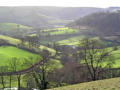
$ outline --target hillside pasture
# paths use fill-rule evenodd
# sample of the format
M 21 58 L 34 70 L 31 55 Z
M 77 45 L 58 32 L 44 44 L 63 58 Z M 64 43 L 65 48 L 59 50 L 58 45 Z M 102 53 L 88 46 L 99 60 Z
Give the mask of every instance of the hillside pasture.
M 78 30 L 73 29 L 66 27 L 62 27 L 64 28 L 57 28 L 53 29 L 41 30 L 41 35 L 60 35 L 71 34 L 79 32 Z
M 0 35 L 0 39 L 2 39 L 6 41 L 11 44 L 17 45 L 18 44 L 22 42 L 18 39 L 13 38 L 8 36 L 2 35 Z
M 61 45 L 75 45 L 75 46 L 79 44 L 80 43 L 80 39 L 81 41 L 85 36 L 80 35 L 82 36 L 77 36 L 70 38 L 62 40 L 57 42 L 58 43 Z
M 6 41 L 11 44 L 16 45 L 20 44 L 21 42 L 21 40 L 7 36 L 3 35 L 0 35 L 0 39 L 2 39 Z M 46 50 L 48 50 L 53 56 L 56 52 L 54 49 L 46 47 L 47 46 L 41 45 L 39 46 L 41 47 L 39 47 L 41 51 L 45 49 Z M 26 44 L 27 46 L 27 43 Z
M 111 78 L 113 79 L 108 79 L 95 81 L 83 83 L 79 84 L 71 85 L 63 87 L 56 88 L 52 89 L 47 89 L 50 90 L 120 90 L 120 78 Z
M 115 61 L 115 64 L 112 66 L 115 68 L 120 68 L 120 47 L 118 47 L 118 50 L 113 51 L 112 54 Z
M 17 35 L 15 34 L 19 35 L 17 34 L 22 35 L 28 32 L 34 28 L 27 26 L 19 24 L 13 23 L 0 23 L 0 33 L 6 35 Z
M 83 38 L 83 33 L 82 35 L 83 30 L 78 30 L 66 27 L 64 27 L 60 28 L 49 29 L 41 30 L 40 33 L 40 40 L 42 44 L 47 44 L 45 45 L 50 44 L 51 44 L 55 42 L 55 43 L 59 43 L 63 45 L 72 45 L 69 43 L 72 41 L 73 44 L 71 44 L 74 45 L 78 43 L 78 42 L 81 38 L 82 36 Z M 31 36 L 34 36 L 36 34 L 31 34 Z
M 0 30 L 3 30 L 8 31 L 21 29 L 24 30 L 28 30 L 33 28 L 31 27 L 29 27 L 27 26 L 14 23 L 0 23 Z
M 41 51 L 46 50 L 48 50 L 52 56 L 54 56 L 56 52 L 54 49 L 46 47 L 47 46 L 40 45 L 40 47 L 39 47 Z
M 0 46 L 0 66 L 7 66 L 5 65 L 10 66 L 8 65 L 12 62 L 13 58 L 18 58 L 16 59 L 20 61 L 19 62 L 17 66 L 18 66 L 18 70 L 25 69 L 23 68 L 28 68 L 27 65 L 23 65 L 24 62 L 25 64 L 25 60 L 31 58 L 33 58 L 34 62 L 32 63 L 36 63 L 37 60 L 42 58 L 38 55 L 24 50 L 11 46 Z

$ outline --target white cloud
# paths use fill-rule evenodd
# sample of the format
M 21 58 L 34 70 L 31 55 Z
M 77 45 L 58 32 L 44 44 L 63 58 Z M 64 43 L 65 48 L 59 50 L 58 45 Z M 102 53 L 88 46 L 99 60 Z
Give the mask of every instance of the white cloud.
M 85 6 L 90 7 L 92 7 L 90 6 L 95 7 L 103 7 L 116 6 L 120 6 L 120 0 L 0 0 L 0 6 L 64 6 L 69 7 L 67 6 L 78 7 L 87 7 Z

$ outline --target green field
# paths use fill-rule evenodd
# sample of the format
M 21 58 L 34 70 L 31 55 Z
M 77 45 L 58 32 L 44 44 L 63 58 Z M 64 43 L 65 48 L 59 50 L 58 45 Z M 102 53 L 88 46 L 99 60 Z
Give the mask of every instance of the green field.
M 2 39 L 6 41 L 11 44 L 16 45 L 20 44 L 22 42 L 18 39 L 16 39 L 8 36 L 2 35 L 0 35 L 0 39 Z M 40 45 L 40 47 L 39 47 L 41 51 L 44 50 L 44 49 L 49 51 L 53 56 L 56 52 L 54 49 L 46 47 L 47 46 Z
M 24 36 L 25 35 L 32 30 L 33 30 L 33 28 L 28 26 L 23 25 L 14 23 L 0 23 L 0 33 L 4 35 L 13 36 L 23 35 Z
M 33 28 L 31 27 L 30 27 L 18 24 L 14 23 L 0 23 L 0 31 L 1 31 L 5 32 L 3 31 L 8 32 L 16 32 L 18 30 L 29 30 Z
M 115 64 L 112 66 L 115 68 L 120 68 L 120 47 L 118 47 L 118 50 L 112 52 L 113 58 L 115 60 Z
M 39 47 L 41 51 L 44 50 L 48 50 L 52 56 L 54 56 L 56 52 L 54 49 L 46 47 L 47 46 L 40 45 L 40 47 Z
M 81 39 L 85 37 L 83 36 L 77 36 L 75 37 L 64 40 L 60 41 L 57 42 L 61 45 L 78 45 Z M 118 47 L 118 50 L 112 52 L 113 56 L 114 56 L 115 64 L 112 66 L 115 68 L 120 67 L 120 54 L 119 56 L 120 52 L 120 47 Z M 0 34 L 0 39 L 2 39 L 6 40 L 10 43 L 16 45 L 20 43 L 21 41 L 18 39 L 12 38 L 7 36 L 1 35 Z M 40 45 L 40 49 L 41 51 L 45 49 L 49 51 L 50 53 L 51 51 L 51 55 L 54 55 L 56 52 L 54 49 L 46 47 L 47 46 Z M 109 48 L 109 49 L 113 49 L 111 48 L 113 47 Z M 96 38 L 98 39 L 97 36 Z
M 0 39 L 2 39 L 6 41 L 8 41 L 8 43 L 16 45 L 22 42 L 18 39 L 13 38 L 8 36 L 2 35 L 0 35 Z
M 36 63 L 41 60 L 41 59 L 40 55 L 29 52 L 12 46 L 0 46 L 0 67 L 4 66 L 8 66 L 9 70 L 10 68 L 10 63 L 13 63 L 11 62 L 15 60 L 12 58 L 17 58 L 18 62 L 17 60 L 17 68 L 16 66 L 17 71 L 25 69 L 30 67 L 31 64 L 29 64 L 29 62 L 32 63 L 32 64 Z M 63 66 L 59 60 L 51 59 L 47 62 L 49 63 L 46 63 L 47 68 L 45 69 L 49 72 L 55 70 L 53 69 L 58 69 L 63 67 Z M 24 81 L 23 76 L 25 75 L 22 75 L 21 80 L 21 85 L 22 87 L 26 87 L 26 83 Z M 14 77 L 14 82 L 12 82 L 12 87 L 17 87 L 17 80 L 15 76 Z M 9 87 L 9 76 L 5 76 L 6 86 Z M 0 83 L 0 88 L 2 87 Z M 30 59 L 31 58 L 33 59 Z
M 17 71 L 25 69 L 30 67 L 32 63 L 33 64 L 34 64 L 40 61 L 41 60 L 41 56 L 37 54 L 32 53 L 18 48 L 11 46 L 0 46 L 0 67 L 5 66 L 5 67 L 8 66 L 8 69 L 12 69 L 10 67 L 10 63 L 14 63 L 11 61 L 14 61 L 14 58 L 17 58 L 17 68 L 16 66 Z M 46 70 L 47 71 L 49 72 L 55 70 L 53 69 L 58 69 L 63 67 L 63 66 L 59 60 L 54 59 L 50 59 L 46 64 L 47 67 Z M 21 85 L 22 87 L 26 87 L 26 83 L 24 81 L 23 76 L 25 75 L 22 75 L 21 80 Z M 17 80 L 15 76 L 14 77 L 14 82 L 12 82 L 12 87 L 17 87 Z M 6 86 L 9 87 L 9 77 L 7 76 L 5 76 Z M 42 46 L 40 47 L 43 49 L 46 47 Z M 52 51 L 52 49 L 49 49 L 53 52 L 54 52 L 54 50 Z M 0 84 L 0 88 L 2 87 Z M 30 65 L 29 63 L 30 61 Z
M 112 53 L 110 53 L 111 55 L 111 57 L 107 60 L 101 63 L 103 68 L 105 67 L 103 66 L 107 66 L 106 63 L 107 65 L 109 61 L 111 63 L 112 61 L 112 68 L 120 68 L 120 45 L 117 50 L 113 50 L 113 47 L 109 47 L 105 49 L 109 51 Z M 79 62 L 83 64 L 85 62 L 83 61 Z M 111 52 L 111 51 L 112 51 L 113 52 Z M 95 53 L 95 55 L 96 55 L 96 54 Z
M 22 64 L 25 62 L 25 59 L 29 59 L 31 57 L 35 60 L 33 61 L 37 61 L 38 57 L 40 60 L 40 56 L 36 54 L 32 53 L 29 52 L 15 47 L 11 46 L 1 46 L 0 49 L 0 66 L 4 66 L 8 65 L 9 67 L 9 62 L 10 64 L 11 60 L 13 60 L 13 58 L 17 58 L 19 60 L 18 69 L 18 70 L 23 68 Z M 26 64 L 25 66 L 24 64 L 24 68 L 27 68 Z
M 58 43 L 61 45 L 75 45 L 75 46 L 79 44 L 81 39 L 82 39 L 86 36 L 84 36 L 80 35 L 82 36 L 77 36 L 70 38 L 62 40 L 57 42 Z
M 120 90 L 120 78 L 111 78 L 113 79 L 108 79 L 95 81 L 84 83 L 73 85 L 62 87 L 51 89 L 47 89 L 50 90 Z
M 82 34 L 83 30 L 78 30 L 66 27 L 61 27 L 63 28 L 59 28 L 49 29 L 41 30 L 40 33 L 41 38 L 40 39 L 41 43 L 45 44 L 49 44 L 47 43 L 51 44 L 55 42 L 60 44 L 63 45 L 74 45 L 78 44 L 79 40 L 80 40 L 85 36 Z M 30 36 L 35 36 L 35 34 L 31 34 Z
M 41 34 L 44 35 L 49 35 L 47 34 L 54 35 L 58 35 L 71 34 L 79 32 L 78 30 L 73 29 L 66 27 L 62 27 L 64 28 L 57 28 L 53 29 L 41 30 Z

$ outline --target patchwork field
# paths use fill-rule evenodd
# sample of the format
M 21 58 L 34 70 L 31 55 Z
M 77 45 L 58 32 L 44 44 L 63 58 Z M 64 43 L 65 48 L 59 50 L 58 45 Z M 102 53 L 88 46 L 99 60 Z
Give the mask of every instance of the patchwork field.
M 61 45 L 78 45 L 81 39 L 85 37 L 83 36 L 78 36 L 70 38 L 63 40 L 57 42 Z M 115 65 L 114 63 L 113 67 L 116 68 L 120 67 L 120 54 L 119 56 L 120 52 L 120 47 L 118 47 L 118 49 L 112 52 L 113 56 L 114 61 L 115 59 Z M 12 44 L 16 45 L 20 43 L 21 41 L 18 39 L 17 39 L 3 35 L 0 35 L 0 39 L 3 39 L 7 41 Z M 45 49 L 51 52 L 51 55 L 54 55 L 56 52 L 54 49 L 46 47 L 47 46 L 40 45 L 40 50 L 44 50 Z M 0 50 L 2 52 L 4 52 L 2 51 L 7 52 L 5 51 L 4 50 L 5 48 L 2 47 L 4 46 L 0 47 L 0 49 L 4 49 L 3 50 L 3 51 Z M 13 49 L 15 48 L 11 48 L 10 51 L 12 51 L 12 49 L 15 50 Z M 8 49 L 9 52 L 9 49 L 10 48 L 6 48 L 6 50 Z M 113 47 L 109 48 L 109 49 L 113 49 L 111 48 Z M 17 51 L 13 53 L 19 52 Z M 96 36 L 95 40 L 97 38 L 98 39 Z M 21 54 L 23 54 L 22 51 Z
M 44 46 L 45 43 L 47 45 L 52 42 L 52 44 L 55 42 L 59 44 L 60 45 L 75 45 L 75 46 L 79 44 L 81 39 L 88 36 L 82 35 L 81 30 L 77 31 L 79 30 L 72 29 L 65 27 L 62 28 L 51 29 L 41 30 L 40 33 L 40 42 L 44 45 L 40 45 L 40 47 L 39 47 L 41 51 L 45 49 L 51 52 L 51 55 L 55 55 L 56 51 L 54 49 Z M 9 64 L 14 60 L 15 57 L 17 60 L 17 70 L 21 70 L 29 67 L 29 65 L 27 65 L 27 62 L 30 61 L 31 63 L 35 63 L 39 61 L 37 60 L 41 60 L 41 56 L 24 50 L 20 49 L 16 47 L 10 46 L 0 46 L 0 67 L 5 66 L 7 65 L 9 68 Z M 50 90 L 119 90 L 120 88 L 119 86 L 120 82 L 120 78 L 112 78 L 114 79 L 99 80 L 99 81 L 83 83 L 80 84 L 63 87 L 52 89 L 47 89 Z M 13 30 L 11 31 L 15 30 L 16 33 L 18 31 L 18 27 L 20 27 L 19 31 L 20 30 L 27 30 L 25 31 L 32 29 L 31 27 L 23 26 L 22 25 L 18 26 L 17 24 L 11 23 L 3 23 L 5 24 L 0 24 L 0 29 L 1 31 L 5 29 L 5 33 L 6 32 L 12 33 L 9 31 Z M 47 64 L 46 64 L 48 68 L 46 70 L 49 72 L 55 69 L 55 68 L 58 69 L 63 67 L 60 60 L 52 59 L 51 58 Z M 120 68 L 120 47 L 118 47 L 118 49 L 113 51 L 112 53 L 113 55 L 113 59 L 115 62 L 115 64 L 113 66 L 113 68 Z M 19 39 L 13 38 L 6 35 L 0 35 L 0 39 L 6 40 L 7 42 L 11 44 L 16 45 L 20 44 L 21 42 Z M 17 80 L 15 80 L 12 84 L 13 88 L 15 86 L 17 86 Z M 22 84 L 21 84 L 23 87 L 26 86 L 23 79 L 22 79 L 21 79 Z M 34 33 L 33 34 L 29 34 L 30 37 L 35 36 L 38 34 Z M 8 82 L 9 81 L 8 79 L 9 77 L 6 77 L 8 78 L 4 81 Z M 113 49 L 113 47 L 111 47 L 107 49 Z M 98 37 L 92 37 L 96 39 L 97 38 L 98 40 Z M 22 78 L 23 78 L 24 75 L 22 75 Z M 9 86 L 9 85 L 10 84 L 6 85 Z M 57 56 L 60 57 L 62 56 Z M 30 59 L 31 58 L 33 59 Z
M 120 78 L 111 78 L 113 79 L 108 79 L 95 81 L 91 82 L 84 83 L 73 85 L 63 87 L 51 89 L 47 89 L 50 90 L 120 90 Z
M 20 44 L 22 42 L 18 39 L 7 36 L 3 35 L 0 35 L 0 39 L 2 39 L 6 41 L 11 44 L 16 45 Z M 56 52 L 54 49 L 46 47 L 47 46 L 41 45 L 40 44 L 40 48 L 39 46 L 40 50 L 44 50 L 45 49 L 49 51 L 53 56 Z M 26 44 L 27 44 L 27 43 L 26 42 Z
M 40 30 L 40 34 L 41 38 L 40 37 L 41 43 L 45 44 L 49 44 L 47 43 L 51 44 L 55 42 L 60 44 L 63 45 L 75 45 L 79 43 L 79 39 L 80 40 L 85 36 L 82 34 L 84 30 L 80 30 L 72 29 L 67 27 L 64 27 L 60 28 L 50 29 Z M 31 34 L 30 36 L 35 36 L 35 34 Z

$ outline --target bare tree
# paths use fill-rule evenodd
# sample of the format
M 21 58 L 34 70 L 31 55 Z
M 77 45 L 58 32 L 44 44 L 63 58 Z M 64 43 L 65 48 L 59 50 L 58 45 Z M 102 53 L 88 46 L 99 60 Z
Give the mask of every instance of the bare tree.
M 18 69 L 20 64 L 21 64 L 17 58 L 12 58 L 11 62 L 10 63 L 10 67 L 13 72 L 16 72 Z M 20 90 L 21 77 L 21 74 L 17 74 L 18 87 L 18 90 Z M 10 79 L 10 84 L 11 84 L 11 80 Z M 10 86 L 11 86 L 11 85 L 10 85 Z
M 26 88 L 29 90 L 34 90 L 31 88 L 36 88 L 35 82 L 33 76 L 32 77 L 32 72 L 28 72 L 30 73 L 26 73 L 23 77 L 23 79 L 26 84 Z
M 32 48 L 31 49 L 35 48 L 39 48 L 40 44 L 39 42 L 39 38 L 36 36 L 28 36 L 24 39 L 28 42 L 28 48 Z
M 5 77 L 3 73 L 7 72 L 7 70 L 8 70 L 6 66 L 1 66 L 0 69 L 1 77 L 0 75 L 1 79 L 0 77 L 2 86 L 3 90 L 5 87 L 5 82 L 6 84 L 5 79 L 4 77 Z
M 12 82 L 12 75 L 9 75 L 9 86 L 10 90 L 11 90 Z M 8 72 L 13 72 L 13 69 L 12 71 L 11 67 L 8 66 Z M 10 64 L 10 63 L 9 62 L 9 64 Z
M 36 83 L 37 87 L 41 90 L 45 90 L 47 87 L 48 82 L 47 81 L 47 77 L 46 66 L 47 68 L 46 62 L 49 60 L 50 54 L 47 50 L 43 50 L 41 53 L 42 59 L 42 65 L 39 67 L 38 67 L 35 69 L 34 70 L 32 73 L 32 75 Z
M 93 39 L 84 39 L 80 44 L 79 56 L 80 56 L 82 63 L 83 63 L 85 64 L 92 79 L 92 80 L 96 80 L 99 79 L 99 76 L 101 72 L 102 72 L 104 68 L 107 68 L 112 66 L 114 62 L 112 59 L 112 55 L 111 53 L 112 51 L 107 49 L 104 44 L 97 40 Z

